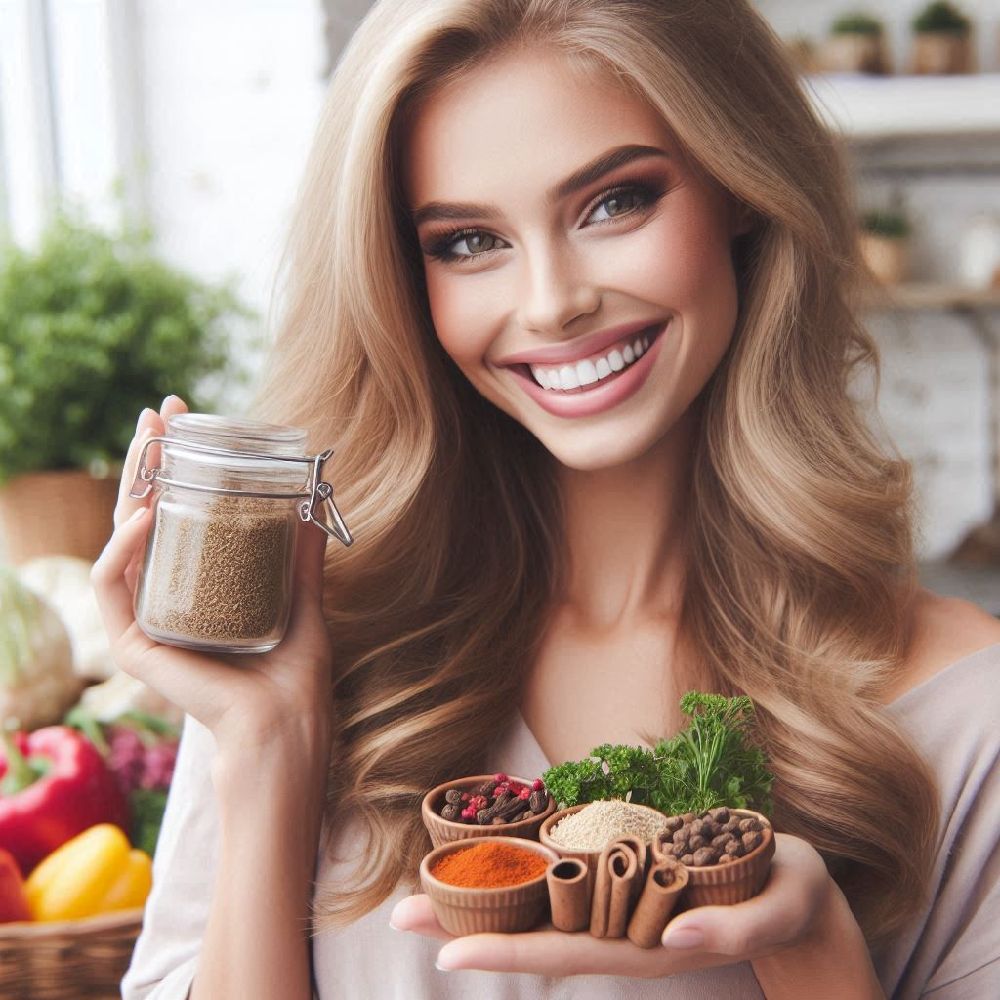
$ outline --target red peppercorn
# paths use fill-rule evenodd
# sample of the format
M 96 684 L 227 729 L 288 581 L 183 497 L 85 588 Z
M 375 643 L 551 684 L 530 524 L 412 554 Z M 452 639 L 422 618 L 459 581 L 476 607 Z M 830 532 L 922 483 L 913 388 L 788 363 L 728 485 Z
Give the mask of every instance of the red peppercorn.
M 530 799 L 531 794 L 531 790 L 523 785 L 518 793 L 518 798 L 521 800 L 526 800 Z
M 508 776 L 504 773 L 501 772 L 494 775 L 494 780 L 499 783 L 503 783 L 509 781 Z
M 540 778 L 536 778 L 533 782 L 531 788 L 532 791 L 540 791 L 544 790 L 544 783 Z
M 467 792 L 463 792 L 461 796 L 461 802 L 468 802 L 471 797 L 471 793 Z

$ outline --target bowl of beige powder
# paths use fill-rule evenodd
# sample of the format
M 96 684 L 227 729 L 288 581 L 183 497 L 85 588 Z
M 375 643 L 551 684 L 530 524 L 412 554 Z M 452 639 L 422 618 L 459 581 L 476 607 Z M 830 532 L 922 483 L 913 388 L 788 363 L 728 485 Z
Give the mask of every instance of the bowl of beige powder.
M 621 800 L 611 799 L 581 804 L 555 812 L 543 823 L 539 831 L 539 841 L 559 853 L 561 858 L 576 858 L 587 864 L 589 880 L 592 886 L 597 863 L 605 846 L 620 836 L 633 836 L 648 844 L 662 831 L 666 829 L 667 817 L 659 811 L 646 806 Z

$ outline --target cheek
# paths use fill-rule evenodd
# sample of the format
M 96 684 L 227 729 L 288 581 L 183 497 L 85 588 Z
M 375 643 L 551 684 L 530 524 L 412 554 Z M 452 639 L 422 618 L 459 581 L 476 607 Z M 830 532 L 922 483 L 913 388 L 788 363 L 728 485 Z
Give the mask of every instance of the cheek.
M 453 275 L 439 265 L 427 269 L 426 284 L 431 315 L 438 339 L 442 347 L 461 369 L 480 362 L 489 344 L 490 317 L 494 316 L 496 291 L 490 289 L 490 283 L 482 280 L 476 275 Z
M 620 252 L 608 257 L 606 271 L 616 287 L 636 297 L 688 315 L 689 320 L 714 323 L 730 314 L 735 285 L 727 233 L 713 216 L 706 218 L 703 208 L 682 206 L 660 215 L 634 234 Z

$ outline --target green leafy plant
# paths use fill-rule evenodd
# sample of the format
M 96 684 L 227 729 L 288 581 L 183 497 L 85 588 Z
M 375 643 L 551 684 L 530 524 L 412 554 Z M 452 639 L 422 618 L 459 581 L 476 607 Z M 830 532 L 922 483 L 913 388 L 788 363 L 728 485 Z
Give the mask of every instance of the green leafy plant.
M 690 717 L 690 724 L 670 740 L 660 740 L 652 750 L 635 746 L 607 744 L 594 748 L 586 759 L 557 765 L 542 775 L 547 788 L 562 807 L 611 797 L 642 802 L 671 815 L 702 811 L 721 805 L 769 813 L 772 779 L 764 752 L 753 743 L 753 704 L 747 696 L 733 698 L 691 691 L 681 699 L 681 710 Z
M 30 471 L 81 468 L 120 459 L 129 445 L 138 411 L 172 392 L 184 396 L 194 410 L 210 404 L 201 387 L 207 375 L 243 381 L 245 374 L 230 358 L 226 338 L 232 322 L 250 315 L 229 289 L 210 287 L 164 264 L 153 255 L 149 233 L 106 234 L 80 221 L 61 216 L 45 232 L 36 253 L 10 246 L 0 250 L 0 482 Z
M 883 209 L 871 211 L 864 214 L 860 221 L 861 227 L 864 232 L 890 239 L 902 239 L 907 237 L 911 230 L 908 219 L 901 212 Z
M 880 36 L 883 32 L 884 26 L 881 20 L 864 12 L 850 12 L 835 19 L 831 26 L 831 33 L 835 35 L 851 35 Z
M 927 5 L 912 21 L 912 29 L 918 33 L 942 33 L 965 34 L 970 30 L 970 20 L 952 4 L 943 0 L 936 0 Z

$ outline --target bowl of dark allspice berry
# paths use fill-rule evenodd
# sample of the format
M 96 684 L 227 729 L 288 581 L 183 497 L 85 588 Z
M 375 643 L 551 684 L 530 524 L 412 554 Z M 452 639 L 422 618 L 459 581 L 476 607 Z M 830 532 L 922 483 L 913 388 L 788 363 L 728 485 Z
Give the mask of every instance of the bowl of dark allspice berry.
M 457 840 L 486 837 L 507 836 L 537 841 L 541 824 L 555 811 L 555 802 L 540 779 L 526 779 L 498 773 L 460 778 L 439 784 L 424 796 L 421 808 L 422 819 L 435 848 Z

